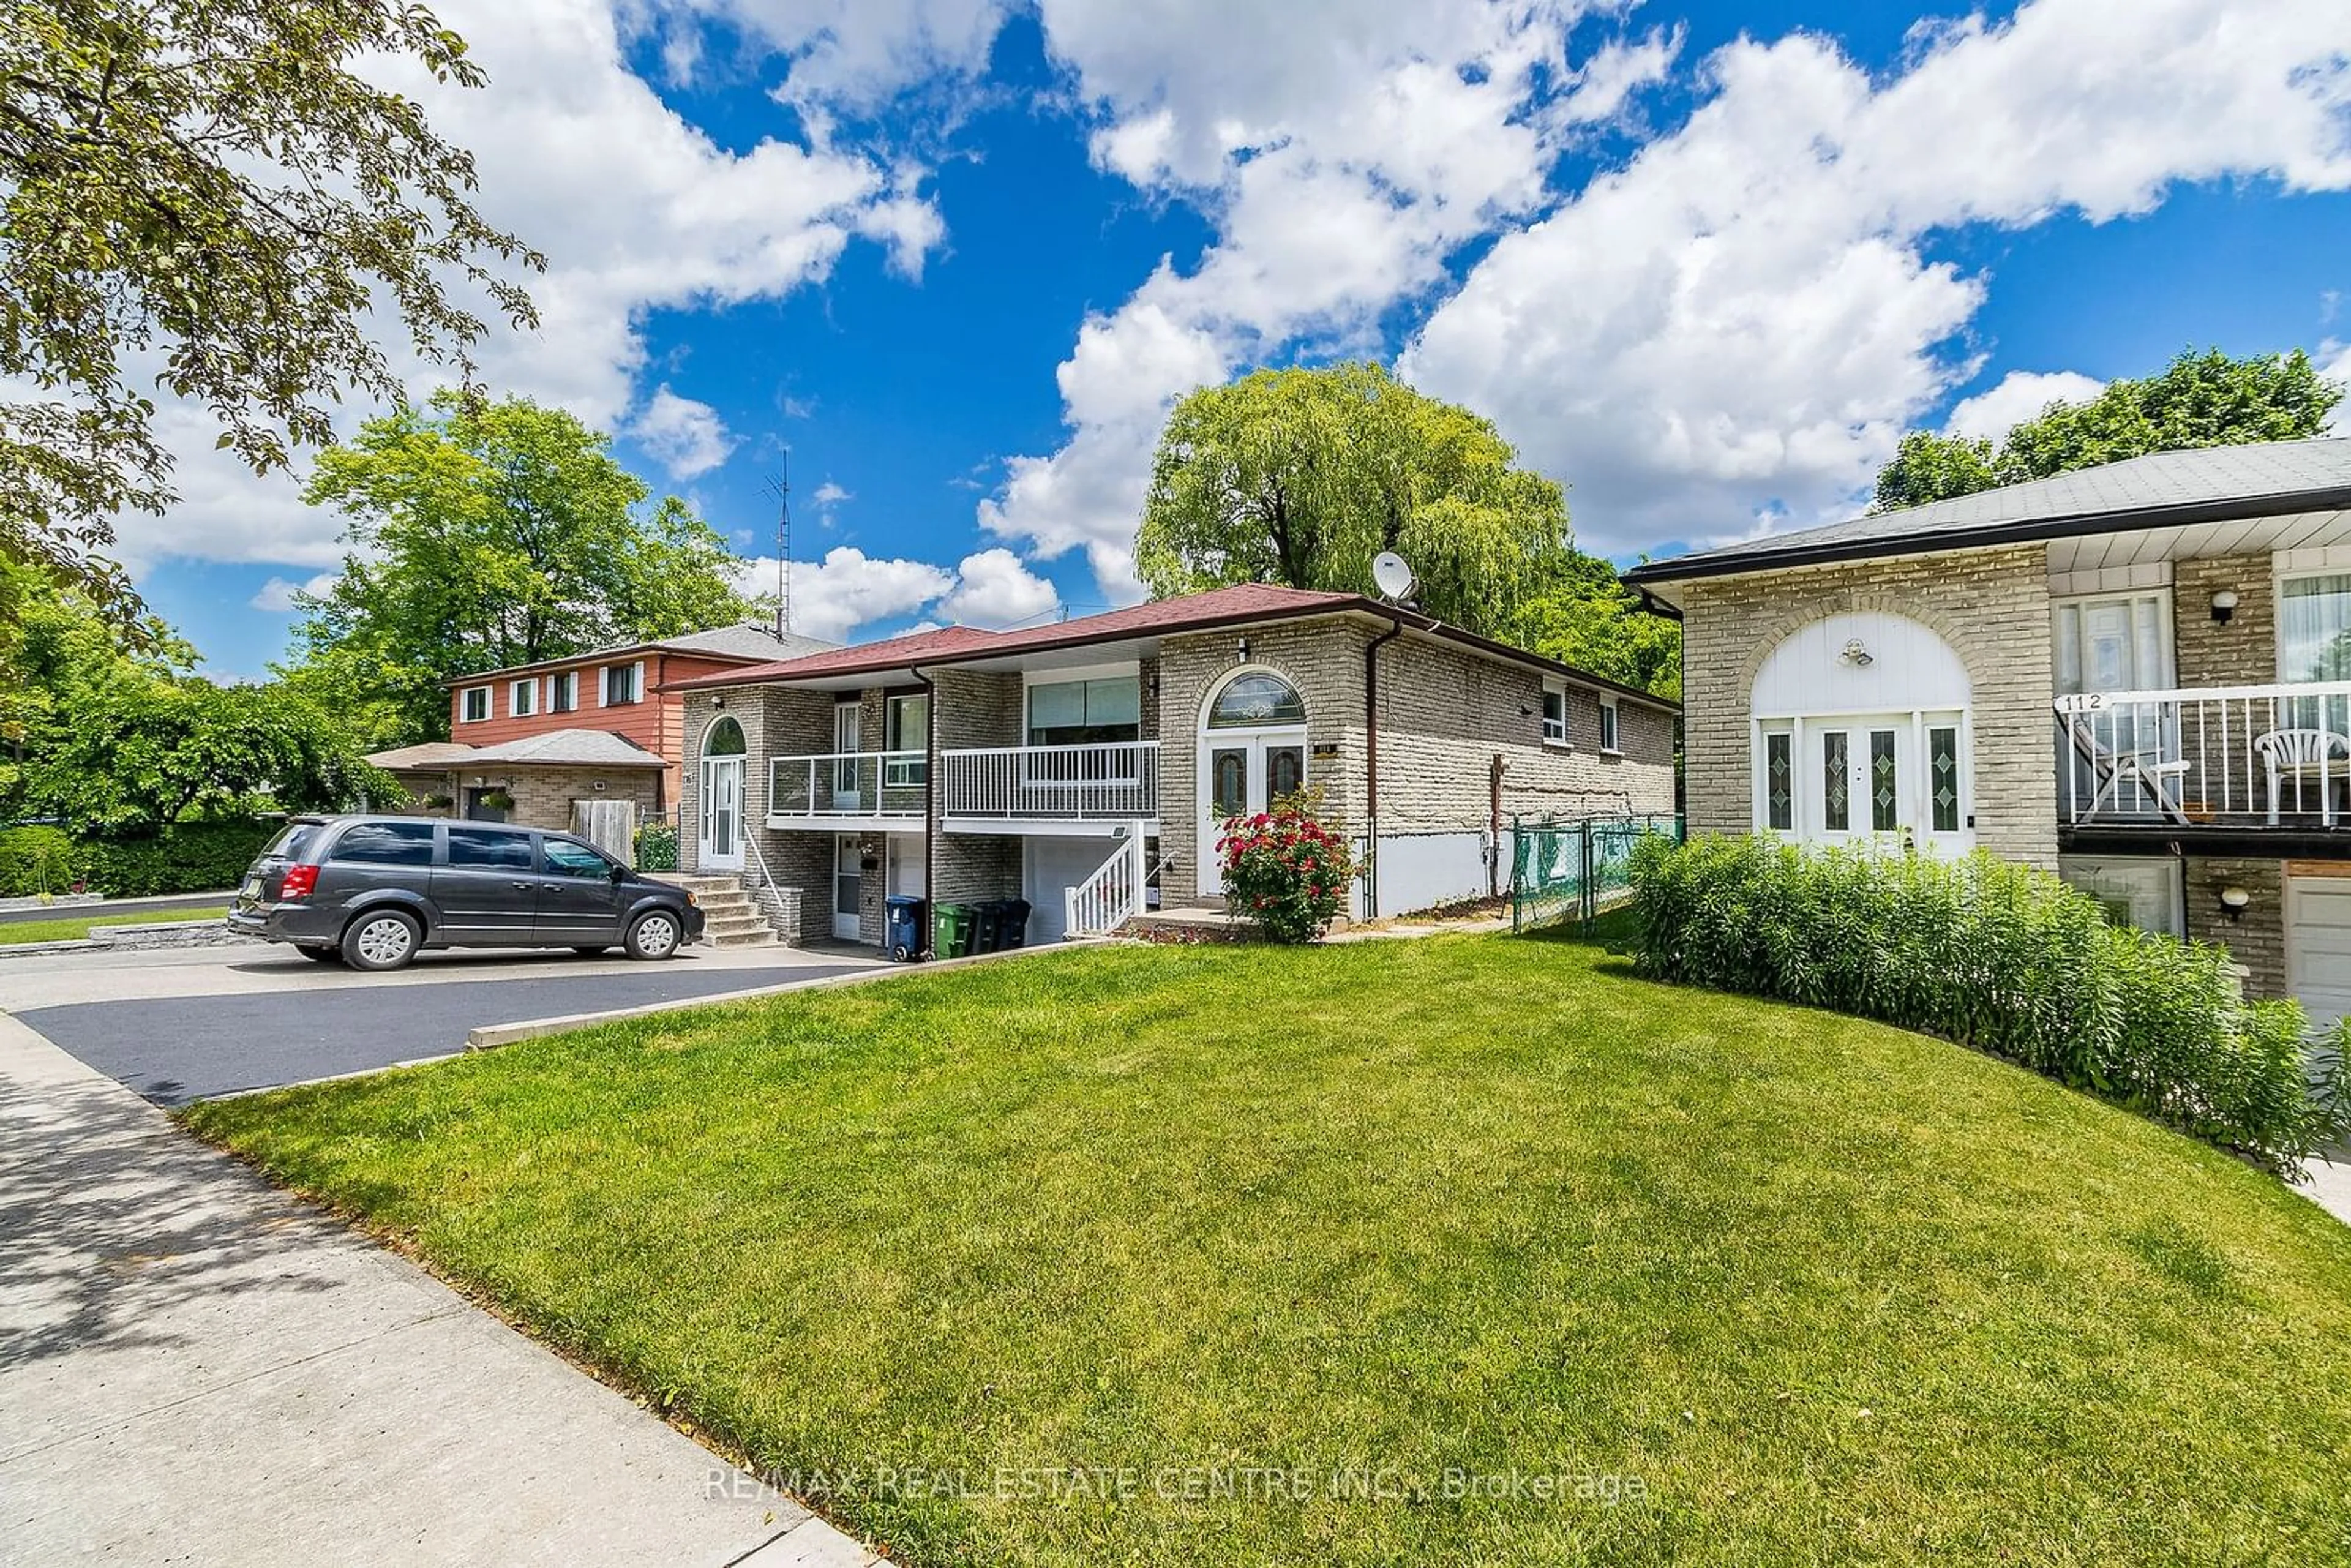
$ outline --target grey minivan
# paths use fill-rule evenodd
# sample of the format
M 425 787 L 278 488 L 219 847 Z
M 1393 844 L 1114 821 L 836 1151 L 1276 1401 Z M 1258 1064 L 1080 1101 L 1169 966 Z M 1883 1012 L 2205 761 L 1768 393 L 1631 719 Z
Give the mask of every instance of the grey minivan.
M 583 841 L 567 834 L 499 824 L 393 815 L 294 818 L 254 862 L 225 919 L 233 930 L 295 946 L 308 956 L 377 971 L 402 967 L 427 946 L 569 946 L 591 955 L 622 944 L 632 958 L 664 959 L 702 934 L 705 917 L 684 887 L 637 874 Z

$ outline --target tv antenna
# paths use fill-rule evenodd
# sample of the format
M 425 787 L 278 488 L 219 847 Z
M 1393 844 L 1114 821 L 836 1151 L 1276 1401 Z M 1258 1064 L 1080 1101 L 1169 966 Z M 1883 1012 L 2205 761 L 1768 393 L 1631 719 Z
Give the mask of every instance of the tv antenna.
M 1414 586 L 1414 575 L 1405 560 L 1394 551 L 1381 551 L 1374 559 L 1371 570 L 1381 598 L 1395 603 L 1408 603 L 1407 598 Z
M 791 537 L 789 500 L 789 450 L 784 448 L 781 471 L 768 479 L 766 488 L 778 504 L 777 547 L 777 604 L 775 628 L 779 640 L 789 635 L 791 628 L 790 594 L 790 568 Z

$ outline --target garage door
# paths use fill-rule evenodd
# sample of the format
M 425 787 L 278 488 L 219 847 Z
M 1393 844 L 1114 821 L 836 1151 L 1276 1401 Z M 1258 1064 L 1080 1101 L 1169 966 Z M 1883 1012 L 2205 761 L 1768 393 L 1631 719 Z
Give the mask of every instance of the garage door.
M 1023 840 L 1026 852 L 1024 894 L 1033 905 L 1028 940 L 1034 945 L 1061 941 L 1066 934 L 1066 891 L 1082 883 L 1106 862 L 1123 841 L 1110 837 L 1056 838 L 1029 837 Z
M 2296 878 L 2289 883 L 2287 936 L 2289 980 L 2294 993 L 2320 1028 L 2351 1013 L 2351 877 Z

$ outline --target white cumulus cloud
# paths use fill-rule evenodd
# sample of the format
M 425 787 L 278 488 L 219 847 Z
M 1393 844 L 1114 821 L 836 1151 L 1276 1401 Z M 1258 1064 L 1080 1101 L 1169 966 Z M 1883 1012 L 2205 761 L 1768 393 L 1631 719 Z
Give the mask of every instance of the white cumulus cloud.
M 274 575 L 268 579 L 249 601 L 250 608 L 275 613 L 290 613 L 298 609 L 294 598 L 298 593 L 320 598 L 331 591 L 340 574 L 330 571 L 317 574 L 299 583 Z
M 948 622 L 994 629 L 1032 621 L 1051 613 L 1060 607 L 1059 593 L 1051 582 L 1029 571 L 1011 550 L 998 547 L 967 556 L 958 564 L 956 588 L 938 601 L 937 611 Z
M 2201 0 L 2140 0 L 2123 21 L 2106 0 L 2036 0 L 2000 25 L 1977 18 L 1918 30 L 1903 68 L 1877 79 L 1815 35 L 1730 44 L 1703 62 L 1708 96 L 1685 124 L 1490 250 L 1403 355 L 1400 368 L 1423 389 L 1488 412 L 1533 464 L 1573 484 L 1571 501 L 1583 540 L 1608 551 L 1731 535 L 1782 517 L 1801 524 L 1852 506 L 1902 432 L 1981 363 L 1967 336 L 1990 281 L 1926 255 L 1928 235 L 1974 223 L 2024 226 L 2067 210 L 2096 222 L 2149 210 L 2180 182 L 2262 177 L 2292 191 L 2351 188 L 2351 10 L 2267 0 L 2222 7 Z
M 674 481 L 688 481 L 723 465 L 737 444 L 716 409 L 707 403 L 676 394 L 667 384 L 662 384 L 628 426 L 629 434 L 660 463 Z

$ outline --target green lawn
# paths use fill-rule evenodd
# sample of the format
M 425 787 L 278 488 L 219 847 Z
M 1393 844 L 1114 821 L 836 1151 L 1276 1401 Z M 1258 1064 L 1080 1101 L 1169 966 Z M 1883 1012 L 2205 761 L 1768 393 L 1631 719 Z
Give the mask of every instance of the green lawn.
M 907 1563 L 1360 1564 L 1732 1562 L 2320 1563 L 2351 1555 L 2351 1228 L 2227 1156 L 1997 1061 L 1887 1027 L 1641 981 L 1588 945 L 1461 936 L 1294 951 L 1224 947 L 1102 949 L 611 1026 L 422 1069 L 195 1107 L 192 1124 L 279 1176 L 386 1227 L 541 1334 L 786 1479 Z
M 217 910 L 177 910 L 84 915 L 53 919 L 0 922 L 0 945 L 86 939 L 91 925 L 136 925 L 222 919 L 226 914 L 225 908 Z

